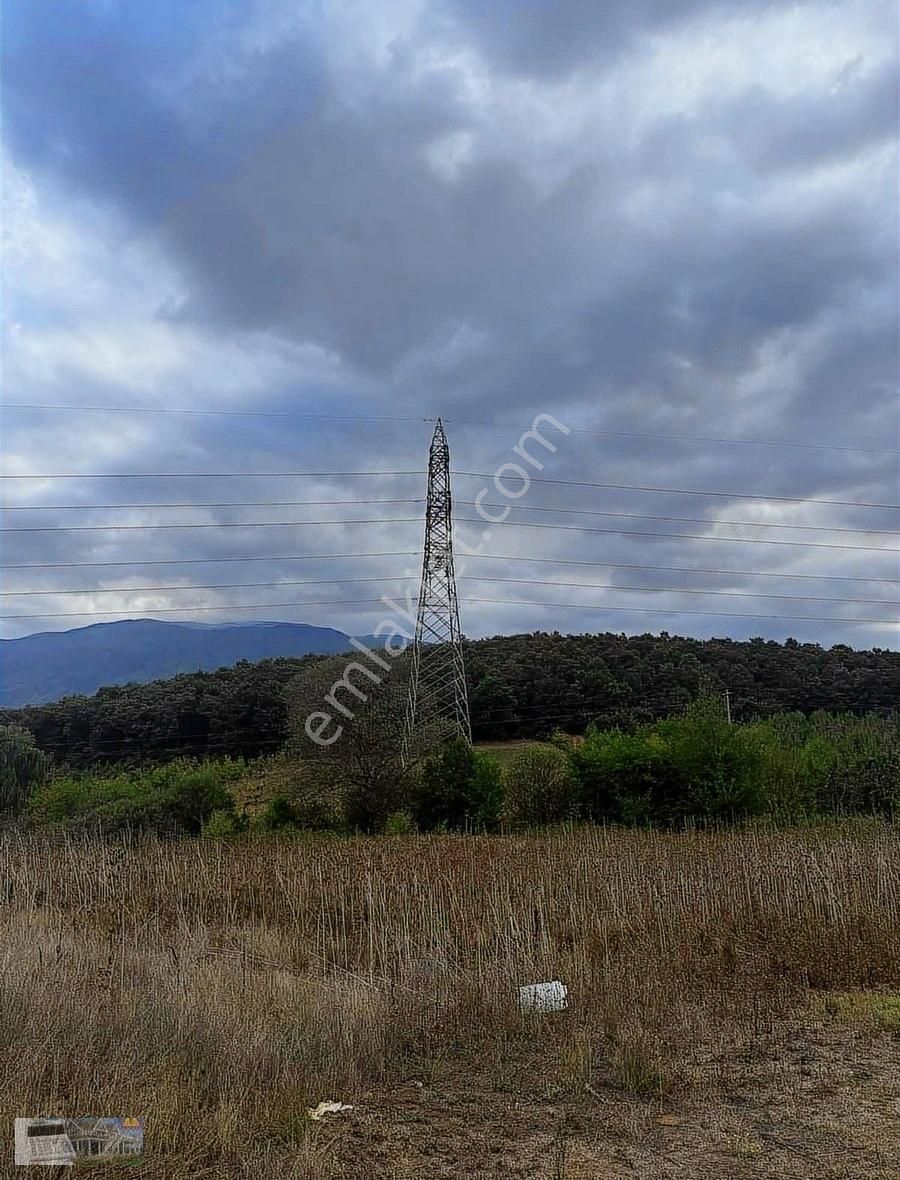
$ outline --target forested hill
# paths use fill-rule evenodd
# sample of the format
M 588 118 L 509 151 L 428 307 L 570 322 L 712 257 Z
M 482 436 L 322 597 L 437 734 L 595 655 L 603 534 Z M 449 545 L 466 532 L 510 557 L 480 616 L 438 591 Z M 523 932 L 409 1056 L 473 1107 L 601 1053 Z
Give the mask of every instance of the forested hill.
M 841 645 L 828 649 L 796 642 L 697 640 L 661 635 L 571 635 L 534 633 L 479 640 L 465 645 L 471 710 L 475 739 L 543 736 L 556 727 L 578 733 L 590 723 L 626 726 L 677 711 L 703 687 L 730 693 L 734 717 L 745 718 L 785 710 L 892 711 L 900 698 L 900 652 L 880 650 L 857 651 Z M 116 761 L 143 762 L 167 759 L 181 754 L 253 756 L 276 751 L 287 736 L 284 687 L 313 657 L 245 662 L 218 671 L 187 674 L 142 685 L 106 688 L 89 697 L 74 697 L 40 706 L 0 711 L 0 723 L 17 723 L 32 731 L 42 748 L 74 766 Z

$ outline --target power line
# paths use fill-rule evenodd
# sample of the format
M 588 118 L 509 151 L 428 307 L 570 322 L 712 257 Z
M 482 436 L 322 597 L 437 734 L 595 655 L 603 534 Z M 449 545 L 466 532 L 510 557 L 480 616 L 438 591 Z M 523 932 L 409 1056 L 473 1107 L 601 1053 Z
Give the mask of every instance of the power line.
M 60 743 L 42 743 L 39 748 L 46 751 L 69 750 L 74 753 L 97 751 L 103 753 L 102 747 L 129 745 L 155 745 L 161 742 L 170 744 L 177 749 L 176 743 L 205 743 L 229 741 L 233 736 L 251 734 L 260 735 L 260 743 L 276 741 L 282 744 L 287 738 L 265 736 L 260 726 L 249 726 L 230 729 L 216 730 L 206 734 L 185 735 L 152 733 L 147 735 L 135 735 L 119 738 L 93 739 L 91 731 L 85 738 L 80 738 Z M 43 708 L 43 704 L 34 706 L 21 706 L 17 708 Z M 139 686 L 144 688 L 155 682 L 149 681 Z M 109 687 L 126 688 L 124 684 Z M 195 673 L 182 673 L 178 675 L 192 675 Z M 346 653 L 332 653 L 339 656 Z M 284 657 L 300 659 L 304 657 Z
M 746 499 L 795 503 L 806 503 L 850 507 L 864 507 L 895 510 L 900 509 L 900 505 L 804 497 L 797 497 L 717 490 L 694 490 L 675 488 L 586 481 L 578 481 L 528 476 L 529 483 L 592 488 L 710 497 L 722 497 L 732 499 Z M 453 471 L 452 475 L 494 480 L 496 473 Z
M 55 473 L 0 474 L 0 479 L 27 479 L 38 480 L 61 479 L 117 479 L 280 478 L 298 478 L 393 477 L 423 475 L 424 471 L 417 469 L 390 471 L 285 471 L 263 472 L 254 471 L 208 472 Z M 848 507 L 863 507 L 893 510 L 900 509 L 900 505 L 828 499 L 739 492 L 731 490 L 699 490 L 600 482 L 563 480 L 528 476 L 531 483 L 655 493 L 799 503 L 809 503 Z M 493 480 L 496 473 L 452 471 L 451 475 Z
M 288 580 L 253 582 L 180 585 L 163 585 L 11 591 L 0 591 L 0 597 L 83 595 L 120 593 L 137 595 L 191 591 L 248 588 L 274 588 L 310 585 L 336 585 L 401 581 L 416 577 L 411 574 L 374 577 Z M 900 601 L 811 595 L 799 595 L 706 588 L 620 586 L 607 584 L 475 575 L 461 575 L 459 580 L 534 585 L 544 585 L 623 592 L 651 593 L 656 592 L 679 594 L 712 595 L 757 598 L 896 606 L 900 609 Z
M 476 597 L 467 597 L 463 600 L 470 603 L 492 603 L 502 605 L 538 606 L 543 608 L 586 609 L 601 614 L 606 611 L 743 618 L 774 619 L 789 621 L 807 621 L 858 624 L 896 625 L 897 619 L 869 618 L 854 618 L 807 615 L 751 614 L 713 611 L 615 606 L 600 604 L 549 603 L 531 600 L 496 599 Z M 384 606 L 383 598 L 372 599 L 335 599 L 224 605 L 183 608 L 149 608 L 149 614 L 139 616 L 147 619 L 158 614 L 186 614 L 251 610 L 266 610 L 286 608 L 305 608 L 311 606 L 341 606 L 379 603 Z M 85 617 L 116 615 L 121 617 L 122 610 L 104 610 L 106 611 L 61 612 L 9 615 L 0 617 L 1 622 L 36 618 Z
M 437 418 L 414 415 L 382 415 L 330 414 L 304 411 L 193 409 L 165 407 L 80 406 L 60 404 L 6 402 L 4 409 L 144 414 L 169 414 L 187 416 L 207 416 L 306 419 L 314 420 L 435 424 Z M 897 449 L 767 439 L 741 439 L 716 436 L 654 433 L 568 426 L 565 433 L 600 437 L 645 439 L 669 443 L 673 441 L 728 445 L 752 446 L 885 454 L 899 454 Z M 533 429 L 535 424 L 478 421 L 443 417 L 443 422 L 459 426 L 526 431 Z
M 416 575 L 410 574 L 377 577 L 289 580 L 285 581 L 267 581 L 248 583 L 225 583 L 178 585 L 155 585 L 139 587 L 112 587 L 77 589 L 8 591 L 0 591 L 0 597 L 43 596 L 90 594 L 128 593 L 139 594 L 169 592 L 187 590 L 193 591 L 202 590 L 245 588 L 269 588 L 308 585 L 366 583 L 406 580 Z M 847 600 L 851 601 L 872 601 L 870 600 Z
M 809 450 L 821 450 L 845 452 L 860 452 L 886 454 L 900 454 L 900 449 L 861 447 L 823 443 L 815 443 L 786 440 L 739 439 L 716 436 L 673 434 L 661 434 L 645 432 L 581 428 L 568 428 L 568 433 L 598 437 L 629 438 L 660 441 L 668 443 L 673 441 L 746 446 L 781 447 Z M 527 426 L 504 423 L 489 423 L 449 418 L 443 420 L 453 425 L 487 427 L 502 427 L 506 429 L 527 431 L 535 428 L 533 423 Z
M 838 526 L 740 520 L 699 518 L 603 510 L 589 510 L 555 506 L 482 502 L 479 507 L 507 509 L 519 511 L 597 516 L 614 518 L 659 520 L 672 522 L 777 529 L 786 529 L 868 535 L 897 536 L 897 530 L 854 528 Z M 59 505 L 14 505 L 3 507 L 1 511 L 83 511 L 151 509 L 250 508 L 265 507 L 358 505 L 389 504 L 423 504 L 423 498 L 378 499 L 357 498 L 340 500 L 194 502 L 141 504 Z M 479 501 L 456 499 L 454 503 L 478 507 Z M 57 526 L 55 531 L 72 531 L 79 526 Z M 35 528 L 30 531 L 54 531 L 50 526 L 41 529 Z M 140 527 L 107 525 L 94 528 Z M 1 531 L 29 531 L 26 527 Z M 250 521 L 245 524 L 267 523 Z M 165 527 L 154 525 L 146 527 Z
M 360 524 L 421 523 L 421 516 L 412 516 L 405 518 L 363 518 L 328 520 L 257 521 L 249 522 L 209 522 L 145 524 L 70 526 L 52 526 L 0 527 L 0 533 L 12 534 L 19 533 L 73 532 L 94 531 L 146 531 L 150 530 L 256 528 Z
M 485 554 L 470 554 L 466 560 L 501 560 L 505 562 L 522 562 L 558 565 L 567 565 L 669 572 L 709 574 L 738 577 L 757 577 L 836 581 L 844 581 L 858 583 L 900 584 L 900 579 L 863 577 L 843 575 L 795 573 L 751 570 L 713 569 L 702 567 L 675 567 L 651 564 L 623 563 L 557 558 L 544 558 L 528 556 Z
M 159 608 L 147 608 L 149 614 L 139 616 L 147 619 L 156 614 L 187 614 L 211 612 L 219 612 L 315 606 L 340 606 L 378 603 L 384 605 L 381 598 L 341 599 L 311 600 L 297 602 L 281 602 L 250 604 L 229 604 L 210 606 Z M 0 622 L 37 618 L 84 617 L 117 615 L 121 616 L 123 612 L 119 610 L 102 610 L 100 611 L 79 611 L 8 615 L 0 616 Z
M 205 472 L 137 472 L 115 473 L 54 473 L 0 474 L 0 479 L 31 479 L 35 480 L 56 479 L 123 479 L 146 478 L 175 479 L 202 478 L 268 478 L 307 477 L 326 478 L 365 477 L 383 477 L 425 475 L 424 469 L 390 471 L 335 471 Z
M 33 563 L 4 564 L 3 570 L 74 568 L 104 568 L 272 562 L 289 562 L 319 560 L 349 560 L 390 557 L 416 557 L 420 555 L 418 550 L 359 553 L 294 554 L 209 557 L 199 558 Z M 796 573 L 750 570 L 714 569 L 703 567 L 676 567 L 654 564 L 624 563 L 558 558 L 542 558 L 525 555 L 474 553 L 466 556 L 465 560 L 498 560 L 506 562 L 519 562 L 687 573 L 698 573 L 737 577 L 760 577 L 792 579 L 838 581 L 857 583 L 900 584 L 900 578 L 869 577 L 829 574 Z
M 219 529 L 253 529 L 279 527 L 301 527 L 370 524 L 422 523 L 419 516 L 404 518 L 364 518 L 346 519 L 237 522 L 204 522 L 169 524 L 96 525 L 80 526 L 31 526 L 14 528 L 0 527 L 1 534 L 29 533 L 104 531 L 141 531 Z M 793 540 L 778 540 L 758 538 L 724 537 L 708 534 L 687 534 L 638 530 L 608 529 L 507 520 L 492 523 L 507 528 L 548 529 L 603 534 L 698 540 L 736 543 L 820 548 L 883 553 L 900 553 L 900 549 L 872 546 Z M 461 518 L 455 523 L 483 525 L 484 521 L 479 519 Z
M 81 511 L 123 509 L 164 509 L 274 507 L 297 506 L 330 506 L 364 504 L 423 504 L 425 498 L 374 499 L 357 497 L 350 499 L 328 500 L 255 501 L 204 502 L 198 501 L 175 503 L 168 502 L 160 503 L 75 504 L 57 505 L 14 505 L 0 506 L 0 511 L 47 511 L 76 510 Z
M 217 564 L 226 563 L 286 561 L 329 560 L 403 556 L 407 557 L 418 556 L 418 550 L 408 550 L 349 554 L 345 553 L 288 555 L 278 556 L 247 556 L 243 557 L 231 556 L 174 559 L 124 560 L 94 562 L 86 561 L 39 563 L 2 564 L 4 570 L 24 569 L 122 567 L 173 565 Z
M 614 611 L 628 613 L 647 613 L 671 615 L 692 615 L 735 618 L 769 619 L 787 621 L 806 621 L 859 624 L 897 625 L 897 619 L 850 618 L 803 615 L 791 615 L 744 613 L 691 610 L 677 608 L 669 609 L 657 608 L 621 607 L 593 604 L 554 603 L 529 600 L 496 599 L 467 596 L 464 601 L 470 603 L 491 603 L 501 605 L 535 606 L 544 608 L 575 609 L 585 609 L 600 614 L 606 611 Z
M 514 510 L 634 519 L 659 520 L 673 522 L 763 528 L 792 529 L 872 535 L 885 535 L 894 537 L 898 535 L 897 530 L 869 529 L 824 525 L 793 524 L 725 519 L 694 518 L 643 513 L 632 513 L 603 510 L 591 510 L 521 504 L 510 505 L 482 502 L 481 508 L 510 508 Z M 478 506 L 478 501 L 458 500 L 454 503 Z
M 209 416 L 304 419 L 330 421 L 386 422 L 393 423 L 403 422 L 434 423 L 437 419 L 418 416 L 337 414 L 299 411 L 196 409 L 165 407 L 82 406 L 59 404 L 4 402 L 4 409 L 142 414 L 169 414 L 187 416 Z
M 687 539 L 742 544 L 771 545 L 884 553 L 900 553 L 900 549 L 896 549 L 877 546 L 848 545 L 837 543 L 832 543 L 754 538 L 723 537 L 705 534 L 690 534 L 614 529 L 593 528 L 585 526 L 577 526 L 506 520 L 498 523 L 505 528 L 551 529 L 555 531 L 575 531 L 596 534 L 606 534 L 677 539 Z M 483 524 L 483 521 L 464 518 L 456 520 L 458 524 Z
M 615 592 L 693 594 L 788 600 L 793 601 L 812 601 L 894 606 L 900 608 L 900 603 L 892 600 L 861 599 L 824 596 L 778 594 L 750 591 L 721 590 L 712 588 L 654 587 L 618 586 L 606 584 L 497 577 L 489 577 L 460 575 L 460 581 L 480 581 L 564 587 L 603 590 Z

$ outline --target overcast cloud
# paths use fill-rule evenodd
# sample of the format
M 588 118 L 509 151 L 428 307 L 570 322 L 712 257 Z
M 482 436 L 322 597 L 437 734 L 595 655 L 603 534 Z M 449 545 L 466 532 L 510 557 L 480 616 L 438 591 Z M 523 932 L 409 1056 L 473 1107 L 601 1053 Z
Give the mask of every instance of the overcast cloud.
M 4 573 L 3 615 L 85 611 L 85 616 L 6 620 L 3 636 L 88 624 L 92 610 L 139 616 L 173 608 L 222 605 L 221 613 L 183 615 L 194 621 L 281 618 L 370 632 L 386 610 L 358 602 L 404 583 L 96 593 L 99 588 L 393 577 L 416 569 L 422 505 L 71 510 L 74 505 L 422 498 L 424 477 L 42 479 L 52 473 L 421 470 L 431 425 L 262 416 L 262 412 L 445 418 L 456 470 L 493 473 L 537 413 L 548 412 L 572 428 L 542 472 L 552 479 L 735 493 L 725 497 L 534 484 L 517 504 L 638 515 L 635 519 L 516 510 L 509 518 L 565 528 L 496 526 L 483 551 L 509 560 L 470 559 L 464 574 L 590 584 L 593 588 L 463 581 L 461 610 L 467 634 L 544 629 L 753 636 L 897 647 L 897 511 L 786 501 L 778 497 L 898 504 L 898 49 L 895 5 L 890 0 L 561 2 L 546 0 L 231 2 L 8 0 L 3 16 L 4 400 L 8 403 L 230 411 L 234 416 L 3 410 L 4 473 L 4 527 L 412 518 L 367 525 L 3 534 L 3 565 L 37 564 Z M 453 484 L 461 520 L 485 481 L 459 475 Z M 346 599 L 346 604 L 237 610 L 237 605 L 303 600 Z M 683 440 L 684 435 L 803 444 L 764 447 Z M 236 557 L 273 560 L 137 566 L 128 562 Z M 576 532 L 577 528 L 692 534 L 695 538 Z M 509 600 L 590 604 L 587 610 L 515 605 Z M 24 590 L 81 589 L 80 595 L 12 596 Z M 459 524 L 461 539 L 478 544 L 482 525 Z M 350 559 L 349 554 L 398 550 L 410 556 Z M 735 596 L 674 593 L 677 588 L 733 591 Z M 714 613 L 813 617 L 805 619 L 723 617 Z M 816 528 L 740 527 L 731 520 Z M 50 569 L 54 562 L 125 563 Z M 616 587 L 671 587 L 646 595 Z M 304 554 L 348 557 L 288 562 Z

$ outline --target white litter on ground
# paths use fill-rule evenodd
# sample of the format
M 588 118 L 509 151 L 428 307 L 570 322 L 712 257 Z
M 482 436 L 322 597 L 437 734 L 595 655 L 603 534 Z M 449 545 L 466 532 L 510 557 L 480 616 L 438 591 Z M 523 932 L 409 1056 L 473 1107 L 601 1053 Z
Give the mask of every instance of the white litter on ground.
M 553 980 L 519 987 L 519 1003 L 522 1013 L 561 1011 L 567 1007 L 567 988 L 560 980 Z
M 327 1115 L 353 1111 L 353 1106 L 334 1101 L 326 1101 L 324 1100 L 319 1102 L 315 1108 L 307 1108 L 308 1115 L 311 1120 L 318 1121 Z

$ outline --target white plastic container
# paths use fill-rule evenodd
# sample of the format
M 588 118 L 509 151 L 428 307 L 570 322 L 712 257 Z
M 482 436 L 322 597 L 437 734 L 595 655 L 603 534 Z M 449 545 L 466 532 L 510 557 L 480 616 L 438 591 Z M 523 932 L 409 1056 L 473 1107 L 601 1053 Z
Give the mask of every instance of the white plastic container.
M 522 1013 L 563 1011 L 567 1006 L 567 988 L 560 980 L 553 980 L 519 987 L 519 1003 Z

